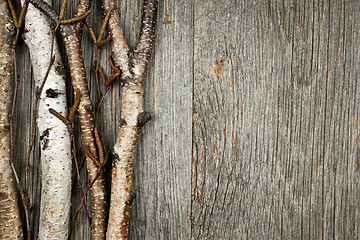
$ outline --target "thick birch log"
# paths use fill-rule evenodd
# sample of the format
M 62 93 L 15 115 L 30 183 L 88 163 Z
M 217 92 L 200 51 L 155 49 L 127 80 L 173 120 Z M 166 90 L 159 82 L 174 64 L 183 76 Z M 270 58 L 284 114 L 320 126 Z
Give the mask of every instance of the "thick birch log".
M 16 189 L 16 185 L 10 162 L 10 135 L 8 114 L 10 113 L 12 104 L 11 97 L 13 78 L 13 68 L 12 45 L 14 34 L 14 26 L 8 8 L 7 1 L 3 0 L 0 0 L 0 103 L 0 171 L 0 239 L 22 239 L 22 235 L 21 222 L 19 212 Z
M 38 239 L 67 239 L 69 232 L 70 211 L 71 199 L 71 171 L 72 163 L 70 138 L 69 134 L 68 127 L 56 117 L 49 112 L 50 107 L 66 117 L 67 111 L 65 82 L 64 69 L 56 40 L 54 40 L 53 47 L 53 55 L 55 59 L 52 65 L 40 96 L 37 125 L 40 133 L 41 153 L 42 182 L 39 232 Z M 41 88 L 50 64 L 52 44 L 52 32 L 50 26 L 50 20 L 30 3 L 25 20 L 25 29 L 24 40 L 28 46 L 37 89 Z M 50 5 L 51 1 L 47 0 Z
M 115 63 L 119 66 L 122 71 L 122 80 L 125 84 L 122 88 L 122 104 L 120 129 L 114 149 L 115 160 L 113 165 L 110 207 L 107 236 L 107 239 L 127 239 L 129 225 L 133 191 L 132 183 L 133 169 L 133 165 L 140 129 L 150 117 L 143 109 L 144 84 L 149 60 L 153 45 L 157 14 L 157 7 L 158 1 L 154 0 L 145 0 L 142 18 L 142 25 L 137 48 L 134 54 L 134 58 L 130 58 L 129 49 L 124 39 L 120 25 L 120 19 L 117 10 L 112 11 L 108 26 L 109 32 L 113 34 L 111 48 Z M 103 9 L 105 13 L 116 8 L 116 2 L 112 0 L 103 0 Z

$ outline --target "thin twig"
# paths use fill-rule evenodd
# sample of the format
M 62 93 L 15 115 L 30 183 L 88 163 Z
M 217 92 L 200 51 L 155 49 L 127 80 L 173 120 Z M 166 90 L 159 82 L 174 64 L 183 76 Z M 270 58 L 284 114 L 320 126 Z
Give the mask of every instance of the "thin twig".
M 18 41 L 20 34 L 20 30 L 23 24 L 29 1 L 25 0 L 19 16 L 19 18 L 17 18 L 16 12 L 11 0 L 8 0 L 8 3 L 16 29 L 16 34 L 13 43 L 13 57 L 14 71 L 15 85 L 11 113 L 9 117 L 10 131 L 10 162 L 13 172 L 15 176 L 18 188 L 22 201 L 25 213 L 27 234 L 27 240 L 31 240 L 30 217 L 30 200 L 26 184 L 24 189 L 22 188 L 19 177 L 18 177 L 14 163 L 14 146 L 13 123 L 13 119 L 15 112 L 15 107 L 17 95 L 20 79 L 17 69 L 16 54 L 16 45 Z M 25 176 L 29 173 L 25 172 Z
M 68 125 L 70 129 L 71 138 L 72 142 L 72 152 L 74 159 L 76 169 L 77 177 L 77 181 L 79 188 L 81 197 L 85 197 L 84 196 L 82 185 L 81 183 L 80 172 L 77 160 L 75 143 L 74 130 L 74 124 L 72 123 Z M 89 224 L 90 227 L 91 225 L 91 219 L 90 215 L 88 211 L 87 205 L 84 201 L 84 206 L 88 220 Z M 70 232 L 69 236 L 69 238 L 71 234 Z
M 87 193 L 92 187 L 99 177 L 101 173 L 102 169 L 103 168 L 99 168 L 94 179 L 93 180 L 87 187 L 82 197 L 81 203 L 80 204 L 74 216 L 72 224 L 70 231 L 69 238 L 70 239 L 72 233 L 75 226 L 75 223 L 81 209 L 82 205 L 83 203 L 84 205 L 85 198 Z
M 80 177 L 80 173 L 77 161 L 76 152 L 75 141 L 75 137 L 74 126 L 73 121 L 75 117 L 75 115 L 79 106 L 80 98 L 80 94 L 79 90 L 77 90 L 76 99 L 70 111 L 73 115 L 74 116 L 70 117 L 70 112 L 68 115 L 69 120 L 63 116 L 55 110 L 51 108 L 50 107 L 49 112 L 55 116 L 65 124 L 69 129 L 72 146 L 71 148 L 75 163 L 76 167 L 77 175 L 77 182 L 79 186 L 81 195 L 83 198 L 83 191 Z M 89 213 L 87 209 L 87 205 L 85 203 L 84 205 L 88 220 L 91 227 L 91 219 Z
M 11 113 L 9 117 L 10 133 L 10 162 L 17 184 L 18 189 L 21 197 L 25 213 L 26 222 L 27 236 L 27 240 L 31 240 L 30 217 L 30 202 L 27 190 L 22 188 L 20 181 L 20 180 L 16 171 L 14 163 L 14 148 L 13 119 L 15 112 L 16 101 L 18 92 L 18 90 L 20 79 L 17 72 L 16 53 L 16 48 L 14 44 L 13 49 L 13 56 L 14 68 L 15 84 L 13 97 Z M 18 38 L 20 30 L 18 28 L 16 31 L 16 36 L 14 42 L 15 44 L 18 40 Z
M 29 170 L 30 160 L 31 154 L 35 140 L 35 129 L 36 121 L 38 113 L 38 108 L 40 97 L 47 79 L 55 59 L 55 58 L 51 53 L 51 57 L 48 69 L 47 70 L 43 80 L 39 89 L 36 90 L 36 97 L 35 102 L 33 108 L 34 110 L 32 119 L 31 132 L 31 136 L 29 141 L 29 145 L 27 155 L 26 165 L 25 176 L 25 189 L 28 189 L 29 175 Z

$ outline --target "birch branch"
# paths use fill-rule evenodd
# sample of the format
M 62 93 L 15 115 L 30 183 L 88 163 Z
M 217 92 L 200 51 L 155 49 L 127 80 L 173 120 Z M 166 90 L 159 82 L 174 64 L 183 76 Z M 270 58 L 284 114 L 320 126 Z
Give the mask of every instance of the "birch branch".
M 112 54 L 116 64 L 122 71 L 122 80 L 124 84 L 122 88 L 122 103 L 120 129 L 114 149 L 115 160 L 113 165 L 112 174 L 112 179 L 110 209 L 108 224 L 107 239 L 127 239 L 133 195 L 132 181 L 133 171 L 133 162 L 135 155 L 138 138 L 141 127 L 150 119 L 150 115 L 143 110 L 144 83 L 149 60 L 150 60 L 154 40 L 157 14 L 158 0 L 144 0 L 144 5 L 140 35 L 137 47 L 134 54 L 130 54 L 129 49 L 124 39 L 120 24 L 119 16 L 116 10 L 112 11 L 108 26 L 109 34 L 112 34 L 112 42 L 111 46 Z M 102 0 L 104 15 L 107 11 L 116 9 L 116 0 Z
M 51 108 L 64 115 L 67 111 L 64 69 L 61 58 L 58 46 L 53 36 L 48 17 L 30 4 L 25 19 L 25 29 L 24 40 L 28 47 L 34 74 L 37 89 L 43 88 L 39 100 L 37 125 L 40 133 L 42 178 L 40 217 L 39 232 L 38 239 L 67 239 L 69 232 L 70 207 L 71 203 L 71 169 L 72 165 L 70 136 L 67 126 L 48 111 Z M 54 55 L 54 62 L 48 72 L 50 61 Z M 52 2 L 47 0 L 49 4 Z
M 96 145 L 94 133 L 95 126 L 93 106 L 91 101 L 87 83 L 86 74 L 82 55 L 81 44 L 82 29 L 85 21 L 78 21 L 71 24 L 59 25 L 60 31 L 65 44 L 67 54 L 70 68 L 70 72 L 72 80 L 73 88 L 80 90 L 81 99 L 78 111 L 80 123 L 82 138 L 84 144 L 90 151 L 92 155 L 100 159 Z M 106 204 L 105 197 L 106 193 L 105 184 L 102 172 L 97 175 L 98 168 L 88 155 L 86 159 L 88 174 L 90 182 L 95 181 L 91 189 L 92 201 L 92 239 L 105 239 L 106 223 Z M 30 2 L 32 3 L 50 17 L 54 23 L 58 25 L 61 20 L 56 12 L 48 4 L 41 0 L 31 0 Z M 91 0 L 81 0 L 78 5 L 74 18 L 79 18 L 89 10 L 91 4 Z
M 11 111 L 12 106 L 11 99 L 13 76 L 12 44 L 15 31 L 6 0 L 0 0 L 0 52 L 0 124 L 0 207 L 0 239 L 22 239 L 22 231 L 16 191 L 16 184 L 10 162 L 10 137 L 9 120 L 8 115 Z

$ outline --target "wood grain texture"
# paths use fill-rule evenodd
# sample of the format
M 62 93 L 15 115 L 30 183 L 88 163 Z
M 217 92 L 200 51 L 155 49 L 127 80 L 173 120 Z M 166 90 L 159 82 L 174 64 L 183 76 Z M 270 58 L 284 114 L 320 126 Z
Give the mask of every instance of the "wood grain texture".
M 194 62 L 194 98 L 192 196 L 192 239 L 358 239 L 360 232 L 358 227 L 359 217 L 359 175 L 358 169 L 359 129 L 359 41 L 359 1 L 222 1 L 196 1 L 195 7 Z
M 150 112 L 153 118 L 144 128 L 140 137 L 139 157 L 135 160 L 134 165 L 135 184 L 134 188 L 136 195 L 133 206 L 134 220 L 130 225 L 131 239 L 190 239 L 191 162 L 191 155 L 192 87 L 193 72 L 192 65 L 193 48 L 192 43 L 192 19 L 193 5 L 191 1 L 159 1 L 157 37 L 155 41 L 155 54 L 150 65 L 145 87 L 145 111 Z
M 151 61 L 145 87 L 145 110 L 152 114 L 153 119 L 143 128 L 134 165 L 134 187 L 135 193 L 129 239 L 358 239 L 360 235 L 359 143 L 360 127 L 360 42 L 360 2 L 348 0 L 245 1 L 241 0 L 207 1 L 174 0 L 159 1 L 158 26 L 154 55 Z M 26 152 L 24 141 L 28 142 L 34 89 L 27 49 L 21 44 L 18 48 L 18 65 L 21 70 L 21 83 L 15 119 L 17 148 L 15 158 L 22 177 Z M 113 147 L 120 121 L 120 89 L 117 81 L 105 100 L 102 115 L 106 150 Z M 130 47 L 135 47 L 139 32 L 142 1 L 123 0 L 118 2 L 125 37 Z M 33 200 L 32 229 L 38 233 L 40 181 L 39 149 L 35 149 L 31 163 L 31 184 L 30 195 Z M 98 99 L 95 77 L 91 69 L 96 59 L 96 50 L 85 28 L 83 39 L 83 49 L 93 103 Z M 90 239 L 90 229 L 82 209 L 72 239 Z M 100 4 L 95 2 L 89 20 L 98 34 L 101 12 Z M 109 52 L 106 46 L 101 55 L 100 62 L 108 76 L 111 72 L 107 57 Z M 76 5 L 69 2 L 66 17 L 70 17 Z M 73 206 L 78 206 L 80 197 L 78 192 L 73 198 Z M 82 169 L 82 181 L 86 184 L 86 171 Z M 68 93 L 72 84 L 68 75 Z M 84 153 L 79 152 L 78 157 L 80 162 Z M 58 0 L 53 3 L 58 10 Z

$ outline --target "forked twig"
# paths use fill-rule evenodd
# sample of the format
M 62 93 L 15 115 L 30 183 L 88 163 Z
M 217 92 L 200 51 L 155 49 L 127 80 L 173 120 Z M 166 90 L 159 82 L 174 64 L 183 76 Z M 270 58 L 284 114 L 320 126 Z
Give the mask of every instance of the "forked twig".
M 133 167 L 133 162 L 135 155 L 136 147 L 141 127 L 150 119 L 150 115 L 143 110 L 144 81 L 145 81 L 148 64 L 150 59 L 154 41 L 157 13 L 158 0 L 144 0 L 144 7 L 142 17 L 142 22 L 138 44 L 133 55 L 125 41 L 120 25 L 120 19 L 117 11 L 112 11 L 109 21 L 108 30 L 112 35 L 112 44 L 111 42 L 112 55 L 116 64 L 122 72 L 121 79 L 123 83 L 122 90 L 122 104 L 120 129 L 114 149 L 115 160 L 112 171 L 112 179 L 110 209 L 108 224 L 107 239 L 127 239 L 130 218 L 131 204 L 133 197 L 132 183 Z M 104 13 L 112 9 L 116 9 L 116 0 L 102 0 Z

